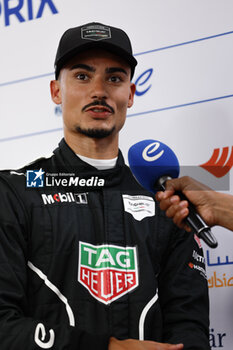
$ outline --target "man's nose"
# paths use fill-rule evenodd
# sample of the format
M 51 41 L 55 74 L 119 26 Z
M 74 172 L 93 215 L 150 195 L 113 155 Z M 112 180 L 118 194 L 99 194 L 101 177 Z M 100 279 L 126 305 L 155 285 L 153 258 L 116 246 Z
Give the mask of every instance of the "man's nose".
M 100 77 L 97 77 L 93 82 L 91 92 L 91 98 L 94 99 L 107 99 L 108 95 L 106 84 L 104 80 Z

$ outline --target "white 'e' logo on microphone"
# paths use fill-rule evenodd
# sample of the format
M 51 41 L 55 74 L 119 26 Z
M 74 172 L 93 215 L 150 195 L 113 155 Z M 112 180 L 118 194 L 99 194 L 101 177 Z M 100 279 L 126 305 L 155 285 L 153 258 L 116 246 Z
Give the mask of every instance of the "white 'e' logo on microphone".
M 163 155 L 164 151 L 165 150 L 163 150 L 157 154 L 150 156 L 151 152 L 152 154 L 160 147 L 160 143 L 158 142 L 154 142 L 150 144 L 143 150 L 142 154 L 143 158 L 143 159 L 149 162 L 150 162 L 154 161 L 158 159 Z M 154 146 L 150 151 L 149 149 L 153 146 Z

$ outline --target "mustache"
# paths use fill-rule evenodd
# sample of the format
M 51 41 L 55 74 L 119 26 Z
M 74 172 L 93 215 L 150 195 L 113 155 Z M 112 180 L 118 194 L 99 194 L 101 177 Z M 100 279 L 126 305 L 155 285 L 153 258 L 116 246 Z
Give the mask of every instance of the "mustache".
M 88 108 L 98 106 L 106 107 L 107 108 L 113 113 L 115 113 L 114 108 L 107 104 L 105 100 L 96 100 L 91 103 L 87 105 L 86 105 L 82 108 L 82 112 L 83 112 Z

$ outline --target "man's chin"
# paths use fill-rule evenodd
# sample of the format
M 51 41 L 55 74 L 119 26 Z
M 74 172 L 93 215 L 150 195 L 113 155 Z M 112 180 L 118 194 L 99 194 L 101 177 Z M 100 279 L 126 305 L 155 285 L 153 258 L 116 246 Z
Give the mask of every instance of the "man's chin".
M 100 128 L 93 129 L 95 128 L 89 129 L 84 129 L 78 126 L 77 125 L 76 130 L 77 132 L 82 134 L 88 137 L 93 138 L 100 139 L 105 138 L 113 134 L 115 127 L 114 127 L 110 129 L 98 129 Z

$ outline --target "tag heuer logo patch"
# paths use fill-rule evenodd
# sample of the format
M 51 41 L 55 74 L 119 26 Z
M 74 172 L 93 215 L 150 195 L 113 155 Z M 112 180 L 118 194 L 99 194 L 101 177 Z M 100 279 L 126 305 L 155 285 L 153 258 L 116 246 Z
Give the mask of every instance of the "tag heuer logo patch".
M 81 28 L 81 35 L 82 39 L 97 41 L 111 38 L 111 31 L 109 27 L 107 27 L 99 25 L 91 25 L 93 26 L 89 26 Z
M 105 304 L 109 304 L 120 297 L 136 288 L 138 285 L 138 276 L 137 255 L 135 247 L 123 247 L 112 245 L 105 245 L 95 246 L 84 242 L 80 242 L 79 247 L 79 257 L 78 280 L 89 292 L 96 299 Z

